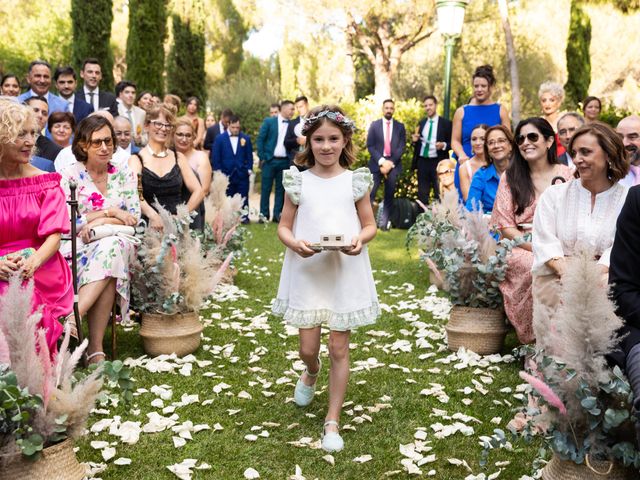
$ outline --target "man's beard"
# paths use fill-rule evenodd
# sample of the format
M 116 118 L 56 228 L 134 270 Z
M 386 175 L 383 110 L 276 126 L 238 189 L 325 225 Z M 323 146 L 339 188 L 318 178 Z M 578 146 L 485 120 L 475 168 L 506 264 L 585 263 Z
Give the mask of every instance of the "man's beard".
M 384 117 L 387 120 L 391 120 L 393 116 L 393 114 L 391 113 L 386 113 L 385 112 Z
M 631 165 L 637 166 L 640 165 L 640 150 L 636 147 L 632 149 L 627 149 L 627 153 L 628 152 Z

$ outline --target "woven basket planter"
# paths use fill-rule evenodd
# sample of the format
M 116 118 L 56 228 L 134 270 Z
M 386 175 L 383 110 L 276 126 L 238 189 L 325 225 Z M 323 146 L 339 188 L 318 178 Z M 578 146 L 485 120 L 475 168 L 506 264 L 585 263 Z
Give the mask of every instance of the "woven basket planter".
M 448 324 L 446 326 L 448 345 L 449 350 L 456 351 L 461 347 L 481 355 L 487 355 L 501 352 L 507 330 L 506 330 L 504 311 L 486 308 L 477 308 L 458 306 L 453 306 Z
M 79 463 L 73 449 L 74 443 L 69 439 L 44 449 L 36 461 L 27 459 L 21 454 L 0 457 L 0 478 L 4 479 L 55 480 L 82 480 L 86 475 L 86 470 L 84 466 Z
M 626 468 L 615 462 L 591 460 L 586 464 L 577 464 L 571 461 L 566 461 L 561 459 L 554 454 L 553 457 L 543 470 L 542 475 L 542 480 L 631 480 L 639 478 L 639 474 L 632 469 Z
M 198 314 L 194 312 L 190 312 L 183 314 L 142 313 L 141 335 L 145 352 L 152 356 L 174 353 L 180 357 L 194 352 L 199 347 L 201 340 L 201 333 L 204 328 L 200 322 Z

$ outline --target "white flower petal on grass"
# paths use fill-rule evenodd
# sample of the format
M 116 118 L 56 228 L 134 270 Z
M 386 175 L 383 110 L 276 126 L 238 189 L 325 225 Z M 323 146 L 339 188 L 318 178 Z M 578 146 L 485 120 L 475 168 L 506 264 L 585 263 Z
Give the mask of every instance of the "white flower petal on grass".
M 296 463 L 295 469 L 295 473 L 287 478 L 289 479 L 287 480 L 306 480 L 302 473 L 302 469 Z M 296 332 L 297 334 L 297 330 L 296 328 Z
M 360 463 L 365 463 L 373 459 L 373 458 L 371 455 L 367 454 L 353 458 L 353 462 Z
M 105 441 L 92 441 L 91 440 L 90 445 L 93 449 L 96 449 L 100 450 L 109 446 L 109 442 Z
M 155 408 L 162 408 L 164 407 L 164 403 L 162 399 L 160 398 L 156 398 L 151 402 L 151 406 Z
M 180 368 L 179 373 L 180 374 L 184 376 L 191 376 L 192 371 L 193 367 L 193 364 L 189 363 L 188 363 L 186 364 L 185 364 Z
M 179 448 L 185 445 L 187 441 L 186 440 L 185 438 L 180 437 L 172 436 L 173 444 L 174 444 L 174 448 Z
M 112 462 L 116 465 L 122 466 L 129 465 L 132 463 L 132 460 L 128 458 L 124 457 L 121 457 L 117 459 Z
M 252 441 L 252 442 L 257 440 L 258 438 L 258 436 L 254 434 L 249 434 L 245 435 L 244 439 L 248 441 Z
M 322 457 L 322 459 L 326 461 L 328 463 L 333 466 L 335 465 L 335 460 L 333 456 L 329 454 Z
M 413 475 L 422 475 L 422 472 L 419 467 L 416 466 L 412 460 L 408 458 L 403 458 L 400 462 L 405 468 L 408 474 Z
M 114 457 L 116 454 L 116 449 L 113 447 L 105 447 L 101 452 L 101 454 L 104 460 L 107 461 Z
M 252 396 L 247 392 L 243 390 L 237 394 L 237 397 L 241 399 L 251 400 L 252 398 Z
M 110 433 L 119 437 L 121 442 L 127 444 L 132 445 L 137 443 L 139 439 L 141 431 L 141 422 L 126 421 L 126 422 L 121 423 L 116 432 L 110 432 Z
M 243 474 L 245 479 L 250 480 L 260 478 L 260 475 L 258 471 L 252 468 L 247 468 L 244 472 Z

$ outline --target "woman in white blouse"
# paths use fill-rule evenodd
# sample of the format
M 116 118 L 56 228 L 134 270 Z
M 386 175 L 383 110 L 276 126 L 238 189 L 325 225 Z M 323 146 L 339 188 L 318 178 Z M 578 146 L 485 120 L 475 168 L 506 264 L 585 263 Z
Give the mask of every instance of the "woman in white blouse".
M 576 131 L 567 148 L 576 165 L 575 180 L 549 187 L 540 197 L 534 217 L 532 239 L 534 260 L 532 269 L 534 310 L 541 304 L 554 310 L 559 301 L 559 283 L 565 270 L 566 257 L 586 248 L 593 252 L 602 270 L 604 286 L 608 275 L 609 257 L 615 234 L 616 220 L 626 198 L 627 188 L 617 182 L 628 174 L 629 167 L 624 146 L 618 134 L 609 126 L 599 121 L 585 125 Z

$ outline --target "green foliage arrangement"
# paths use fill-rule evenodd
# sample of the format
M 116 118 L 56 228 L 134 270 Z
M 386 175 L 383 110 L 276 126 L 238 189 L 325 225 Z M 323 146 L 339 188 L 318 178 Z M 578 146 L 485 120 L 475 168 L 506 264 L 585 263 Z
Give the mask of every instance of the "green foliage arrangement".
M 197 96 L 203 103 L 206 99 L 205 78 L 205 43 L 204 20 L 204 8 L 202 0 L 176 0 L 172 17 L 172 25 L 173 43 L 167 61 L 167 81 L 168 91 L 186 100 L 189 96 Z
M 515 441 L 521 438 L 528 442 L 536 435 L 541 435 L 544 442 L 543 455 L 550 450 L 562 459 L 581 464 L 587 463 L 589 459 L 601 461 L 617 461 L 625 465 L 640 469 L 640 456 L 635 443 L 635 433 L 630 415 L 632 392 L 628 382 L 619 367 L 610 368 L 604 356 L 618 346 L 617 332 L 623 321 L 615 315 L 615 308 L 608 296 L 608 289 L 601 286 L 601 274 L 591 252 L 584 251 L 569 260 L 562 282 L 559 307 L 554 312 L 544 308 L 534 309 L 534 324 L 536 336 L 536 348 L 533 352 L 531 373 L 520 372 L 520 376 L 531 386 L 530 393 L 536 401 L 522 408 L 516 422 L 510 423 L 510 435 L 499 429 L 493 436 L 484 438 L 484 463 L 490 449 L 504 446 L 509 439 Z M 517 423 L 525 423 L 520 431 Z
M 127 68 L 126 78 L 136 83 L 138 91 L 147 90 L 159 95 L 164 92 L 163 75 L 165 64 L 165 58 L 164 43 L 167 31 L 166 27 L 167 21 L 167 0 L 129 0 L 129 31 L 126 48 Z
M 618 108 L 611 104 L 603 104 L 599 119 L 604 122 L 615 128 L 619 122 L 619 121 L 633 113 L 632 111 L 622 108 Z
M 84 59 L 90 57 L 97 58 L 100 62 L 103 76 L 101 88 L 105 90 L 112 90 L 114 86 L 113 71 L 114 58 L 110 44 L 111 32 L 111 26 L 113 19 L 112 0 L 94 0 L 90 2 L 82 0 L 72 0 L 71 16 L 73 37 L 72 50 L 72 61 L 76 71 L 80 71 Z
M 591 41 L 591 23 L 588 15 L 583 9 L 579 2 L 574 0 L 571 4 L 569 35 L 566 51 L 566 58 L 568 74 L 568 78 L 564 87 L 566 94 L 566 102 L 573 107 L 578 104 L 587 96 L 590 83 L 591 83 L 591 65 L 589 48 Z
M 416 222 L 409 230 L 406 241 L 407 247 L 416 242 L 421 251 L 421 257 L 427 264 L 434 277 L 436 286 L 450 294 L 452 305 L 497 309 L 502 308 L 502 296 L 498 287 L 506 276 L 508 253 L 522 241 L 502 240 L 498 241 L 493 237 L 489 223 L 480 210 L 468 211 L 458 203 L 457 191 L 449 191 L 441 202 L 436 202 L 417 218 Z

